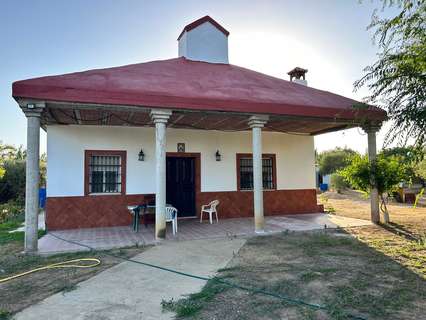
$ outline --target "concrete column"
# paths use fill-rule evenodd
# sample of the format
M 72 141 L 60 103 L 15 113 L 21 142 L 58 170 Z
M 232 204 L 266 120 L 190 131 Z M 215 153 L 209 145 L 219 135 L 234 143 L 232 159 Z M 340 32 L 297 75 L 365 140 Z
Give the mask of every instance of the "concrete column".
M 40 135 L 40 117 L 44 107 L 44 104 L 36 103 L 38 104 L 28 103 L 30 104 L 20 105 L 27 118 L 27 145 L 26 168 L 26 183 L 25 206 L 25 239 L 24 248 L 26 253 L 35 253 L 38 249 L 38 224 L 39 202 L 39 157 Z
M 169 110 L 152 109 L 150 115 L 155 125 L 156 139 L 156 194 L 155 225 L 155 231 L 156 239 L 165 239 L 166 235 L 165 204 L 166 206 L 166 124 L 172 112 Z
M 363 127 L 363 130 L 367 133 L 368 141 L 368 156 L 371 165 L 376 161 L 377 154 L 376 139 L 376 134 L 380 129 L 380 124 L 370 124 Z M 380 223 L 379 202 L 379 197 L 377 185 L 373 172 L 370 178 L 370 192 L 371 214 L 371 221 L 374 223 Z
M 262 128 L 266 122 L 267 122 L 268 118 L 264 116 L 252 116 L 249 120 L 249 125 L 252 129 L 253 169 L 253 185 L 254 207 L 255 233 L 264 233 L 264 219 L 263 196 L 263 184 L 262 161 Z

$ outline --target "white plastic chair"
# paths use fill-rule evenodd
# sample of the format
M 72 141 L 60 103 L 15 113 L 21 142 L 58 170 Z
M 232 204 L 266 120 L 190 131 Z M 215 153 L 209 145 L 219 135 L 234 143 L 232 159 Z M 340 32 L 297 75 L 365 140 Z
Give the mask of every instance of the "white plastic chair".
M 205 212 L 209 214 L 209 218 L 210 224 L 214 223 L 212 222 L 213 218 L 212 219 L 213 212 L 216 216 L 217 224 L 218 222 L 218 216 L 216 207 L 219 205 L 219 200 L 214 200 L 209 203 L 210 204 L 204 205 L 201 208 L 200 223 L 202 223 L 203 215 L 204 211 Z
M 166 222 L 172 222 L 172 226 L 173 234 L 174 236 L 177 232 L 177 209 L 171 206 L 166 206 L 165 211 L 166 218 Z

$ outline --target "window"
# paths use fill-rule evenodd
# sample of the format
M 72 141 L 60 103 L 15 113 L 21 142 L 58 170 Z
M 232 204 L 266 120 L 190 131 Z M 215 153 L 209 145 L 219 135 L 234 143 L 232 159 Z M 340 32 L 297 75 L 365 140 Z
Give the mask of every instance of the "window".
M 126 152 L 122 151 L 86 151 L 85 186 L 85 193 L 88 194 L 118 194 L 116 193 L 124 194 L 125 184 L 125 170 Z
M 253 162 L 251 154 L 237 154 L 237 175 L 238 190 L 253 190 Z M 276 188 L 275 161 L 275 155 L 266 155 L 265 153 L 262 157 L 263 186 L 263 189 L 267 190 L 271 190 Z

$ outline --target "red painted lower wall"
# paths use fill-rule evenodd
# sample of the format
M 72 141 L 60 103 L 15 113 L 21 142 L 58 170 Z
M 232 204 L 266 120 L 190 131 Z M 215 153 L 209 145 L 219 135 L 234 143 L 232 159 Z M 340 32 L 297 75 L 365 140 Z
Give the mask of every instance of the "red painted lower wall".
M 131 224 L 131 217 L 126 206 L 144 203 L 153 199 L 153 195 L 103 195 L 98 196 L 58 197 L 48 197 L 46 207 L 46 223 L 48 230 L 120 226 Z M 305 189 L 303 190 L 277 190 L 264 192 L 264 205 L 265 215 L 274 215 L 323 212 L 322 206 L 317 204 L 316 189 Z M 218 210 L 220 218 L 253 217 L 253 192 L 245 191 L 233 191 L 229 192 L 197 192 L 196 197 L 197 208 L 215 199 L 221 201 Z

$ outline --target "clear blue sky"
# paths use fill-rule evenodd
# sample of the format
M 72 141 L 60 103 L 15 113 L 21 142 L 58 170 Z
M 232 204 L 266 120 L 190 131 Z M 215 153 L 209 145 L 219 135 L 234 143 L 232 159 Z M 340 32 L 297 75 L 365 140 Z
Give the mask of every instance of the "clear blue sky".
M 96 68 L 115 66 L 152 60 L 172 58 L 177 56 L 177 37 L 184 25 L 208 14 L 230 31 L 229 48 L 231 63 L 287 79 L 286 72 L 296 66 L 309 68 L 307 78 L 310 86 L 361 99 L 367 92 L 353 93 L 353 82 L 361 76 L 363 67 L 374 61 L 376 49 L 372 43 L 370 33 L 366 31 L 374 8 L 382 8 L 379 1 L 363 0 L 323 0 L 285 1 L 281 0 L 237 1 L 224 0 L 200 1 L 153 1 L 75 0 L 71 1 L 47 0 L 0 0 L 0 141 L 17 145 L 26 143 L 26 119 L 11 96 L 11 85 L 13 81 L 40 76 L 58 74 Z M 362 151 L 366 149 L 366 137 L 361 137 L 356 128 L 342 132 L 316 137 L 316 147 L 320 150 L 346 145 Z M 41 149 L 45 151 L 45 136 L 43 132 Z

